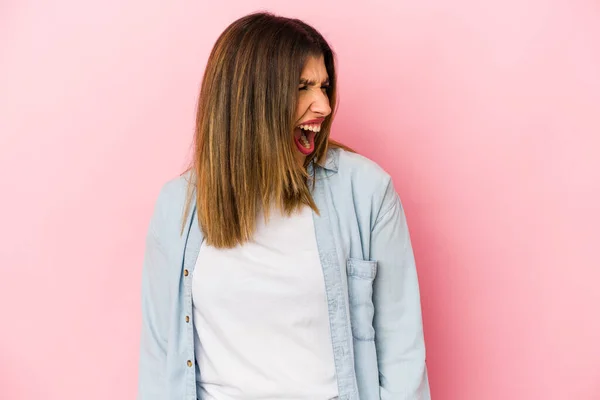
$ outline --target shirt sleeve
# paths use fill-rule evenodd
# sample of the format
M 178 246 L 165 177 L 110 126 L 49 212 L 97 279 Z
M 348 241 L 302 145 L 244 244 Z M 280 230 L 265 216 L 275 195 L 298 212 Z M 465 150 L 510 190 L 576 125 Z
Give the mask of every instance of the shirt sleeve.
M 168 264 L 166 254 L 159 241 L 154 228 L 159 219 L 158 210 L 155 210 L 146 238 L 146 243 L 142 273 L 141 295 L 142 315 L 142 323 L 140 345 L 138 388 L 137 400 L 163 400 L 167 398 L 166 389 L 166 379 L 165 375 L 166 367 L 169 291 L 165 272 Z
M 380 390 L 380 399 L 385 400 L 430 400 L 430 394 L 426 364 L 426 359 L 418 278 L 406 219 L 400 199 L 390 180 L 379 215 L 372 229 L 371 236 L 371 258 L 379 263 L 374 285 L 373 299 L 375 308 L 374 323 L 379 372 Z

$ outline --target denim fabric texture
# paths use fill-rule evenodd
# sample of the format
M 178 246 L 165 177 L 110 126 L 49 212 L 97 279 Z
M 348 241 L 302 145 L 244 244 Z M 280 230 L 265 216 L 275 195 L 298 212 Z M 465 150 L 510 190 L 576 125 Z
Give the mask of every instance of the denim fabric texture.
M 308 171 L 314 178 L 313 198 L 320 212 L 313 214 L 317 244 L 324 277 L 338 390 L 339 400 L 430 400 L 427 372 L 418 278 L 406 219 L 400 199 L 388 174 L 374 162 L 360 155 L 337 149 L 330 149 L 323 165 L 309 164 Z M 187 182 L 191 177 L 188 173 L 165 184 L 161 189 L 147 233 L 142 279 L 142 330 L 140 346 L 138 400 L 198 400 L 197 380 L 201 373 L 195 361 L 192 304 L 192 276 L 203 237 L 198 225 L 195 205 L 187 221 L 184 233 L 180 234 Z

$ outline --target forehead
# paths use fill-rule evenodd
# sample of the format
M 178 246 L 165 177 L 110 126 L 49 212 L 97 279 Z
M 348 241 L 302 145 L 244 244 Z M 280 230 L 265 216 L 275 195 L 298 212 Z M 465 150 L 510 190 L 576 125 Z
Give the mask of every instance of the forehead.
M 324 80 L 328 78 L 328 76 L 324 61 L 324 57 L 322 55 L 318 57 L 309 56 L 306 61 L 302 70 L 301 77 L 307 79 L 320 81 Z

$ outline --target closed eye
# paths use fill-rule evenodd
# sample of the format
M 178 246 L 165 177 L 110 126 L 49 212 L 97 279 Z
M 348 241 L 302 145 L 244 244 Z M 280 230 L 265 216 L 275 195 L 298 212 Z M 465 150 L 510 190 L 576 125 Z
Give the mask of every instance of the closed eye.
M 320 87 L 321 90 L 325 90 L 326 91 L 330 89 L 330 86 L 328 85 L 324 85 Z M 308 90 L 308 86 L 302 86 L 298 88 L 300 89 L 298 90 Z
M 325 90 L 329 89 L 330 85 L 330 81 L 328 77 L 325 80 L 318 82 L 317 81 L 305 78 L 300 78 L 299 85 L 299 90 L 306 90 L 311 86 L 318 86 L 319 84 L 320 83 L 320 88 Z

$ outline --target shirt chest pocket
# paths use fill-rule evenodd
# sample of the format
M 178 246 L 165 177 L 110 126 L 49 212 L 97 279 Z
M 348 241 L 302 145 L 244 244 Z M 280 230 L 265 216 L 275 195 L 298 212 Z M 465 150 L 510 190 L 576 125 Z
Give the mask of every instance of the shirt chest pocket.
M 373 325 L 374 310 L 373 297 L 373 284 L 377 271 L 377 261 L 368 261 L 360 259 L 348 258 L 347 263 L 348 288 L 352 333 L 355 339 L 369 341 L 374 340 L 375 332 Z

